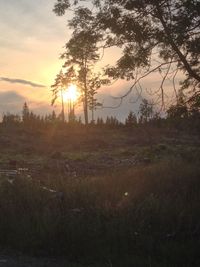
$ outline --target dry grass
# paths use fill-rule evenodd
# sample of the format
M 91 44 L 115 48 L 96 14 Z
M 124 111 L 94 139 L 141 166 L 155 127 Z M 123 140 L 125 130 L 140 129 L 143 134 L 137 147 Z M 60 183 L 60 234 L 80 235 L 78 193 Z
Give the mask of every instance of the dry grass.
M 0 227 L 0 241 L 2 245 L 37 255 L 64 255 L 70 259 L 91 262 L 111 262 L 116 266 L 121 266 L 118 259 L 123 259 L 124 266 L 130 266 L 131 262 L 138 262 L 138 266 L 148 266 L 150 260 L 156 266 L 196 266 L 200 263 L 198 255 L 200 228 L 199 224 L 200 212 L 200 168 L 196 164 L 183 161 L 168 160 L 147 166 L 143 165 L 125 170 L 114 170 L 104 176 L 85 178 L 81 180 L 63 179 L 57 180 L 55 176 L 48 185 L 63 192 L 63 197 L 59 198 L 54 197 L 51 193 L 43 190 L 38 182 L 29 181 L 24 178 L 18 178 L 12 185 L 5 181 L 0 184 L 0 212 L 1 216 Z

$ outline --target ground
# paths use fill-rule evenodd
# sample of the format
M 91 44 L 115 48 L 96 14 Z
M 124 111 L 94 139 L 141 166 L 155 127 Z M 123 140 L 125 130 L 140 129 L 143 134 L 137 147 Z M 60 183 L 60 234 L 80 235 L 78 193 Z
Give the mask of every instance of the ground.
M 2 217 L 0 224 L 0 266 L 11 267 L 60 266 L 80 266 L 77 262 L 81 261 L 82 266 L 106 266 L 144 266 L 199 266 L 200 262 L 198 255 L 200 229 L 199 222 L 199 179 L 200 139 L 198 134 L 175 129 L 150 127 L 129 128 L 125 127 L 111 128 L 101 128 L 91 127 L 87 129 L 81 126 L 61 129 L 50 128 L 33 130 L 29 129 L 0 127 L 0 168 L 2 172 L 0 180 L 0 210 Z M 10 177 L 9 171 L 17 170 L 17 174 Z
M 17 167 L 28 168 L 34 176 L 42 173 L 47 175 L 50 173 L 61 173 L 77 176 L 82 176 L 98 174 L 110 169 L 111 168 L 118 168 L 132 166 L 143 163 L 151 163 L 163 158 L 174 157 L 194 157 L 197 153 L 199 156 L 199 149 L 200 141 L 197 134 L 191 134 L 180 132 L 175 130 L 161 129 L 151 127 L 145 129 L 141 128 L 131 129 L 122 128 L 116 129 L 98 129 L 92 128 L 86 131 L 85 129 L 73 129 L 57 130 L 53 128 L 34 132 L 21 129 L 9 130 L 5 129 L 1 129 L 0 144 L 0 164 L 3 168 L 8 163 L 12 161 L 16 161 Z

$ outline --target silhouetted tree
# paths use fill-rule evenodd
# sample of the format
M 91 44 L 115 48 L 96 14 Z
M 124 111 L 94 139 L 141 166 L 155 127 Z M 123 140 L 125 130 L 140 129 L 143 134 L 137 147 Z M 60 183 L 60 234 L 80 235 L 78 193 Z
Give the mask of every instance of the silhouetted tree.
M 21 117 L 18 115 L 7 113 L 8 114 L 3 114 L 2 123 L 7 126 L 16 125 L 16 124 L 20 124 L 21 120 Z
M 88 102 L 89 110 L 91 110 L 91 119 L 93 123 L 95 120 L 94 116 L 94 112 L 97 108 L 101 108 L 102 107 L 102 103 L 98 102 L 97 98 L 95 97 L 98 91 L 98 89 L 100 89 L 102 85 L 106 85 L 109 84 L 109 80 L 102 77 L 100 74 L 95 76 L 95 74 L 93 74 L 93 76 L 89 79 L 88 84 Z
M 84 28 L 84 34 L 96 31 L 100 35 L 102 35 L 100 48 L 116 46 L 122 49 L 122 55 L 114 67 L 108 68 L 107 73 L 111 78 L 135 79 L 131 89 L 143 78 L 153 72 L 163 73 L 160 85 L 162 100 L 164 100 L 164 84 L 171 76 L 172 80 L 176 77 L 177 71 L 182 71 L 186 77 L 182 85 L 183 88 L 193 87 L 192 97 L 200 96 L 200 4 L 199 0 L 133 0 L 128 0 L 124 1 L 120 0 L 97 0 L 91 1 L 93 5 L 93 9 L 89 10 L 87 1 L 81 0 L 72 1 L 68 0 L 57 0 L 53 11 L 58 15 L 64 15 L 66 10 L 71 9 L 73 5 L 74 14 L 73 18 L 69 21 L 69 26 L 77 27 L 80 33 Z M 157 58 L 153 61 L 155 53 Z M 140 77 L 137 73 L 141 73 Z M 89 40 L 90 44 L 93 41 Z
M 175 105 L 171 105 L 167 111 L 167 117 L 170 119 L 179 119 L 188 117 L 188 110 L 186 105 L 179 103 Z
M 64 92 L 67 88 L 74 80 L 75 76 L 75 72 L 73 67 L 69 67 L 65 73 L 63 73 L 62 69 L 60 72 L 56 77 L 55 79 L 55 83 L 51 86 L 52 88 L 52 94 L 53 96 L 51 104 L 54 105 L 55 102 L 60 95 L 61 99 L 62 108 L 61 112 L 61 116 L 63 123 L 65 120 L 65 112 L 63 94 Z
M 29 108 L 26 102 L 25 102 L 23 106 L 22 113 L 22 119 L 23 123 L 27 125 L 29 123 L 30 117 L 30 113 Z
M 189 112 L 190 116 L 197 118 L 200 118 L 200 96 L 198 96 L 194 98 L 191 98 L 189 102 L 187 103 L 188 105 Z
M 102 78 L 94 73 L 94 67 L 95 63 L 99 60 L 99 56 L 97 44 L 102 38 L 102 34 L 91 27 L 93 21 L 92 12 L 87 8 L 82 9 L 76 9 L 76 15 L 70 22 L 70 27 L 73 31 L 71 38 L 65 45 L 65 51 L 62 55 L 61 58 L 65 60 L 64 67 L 68 69 L 73 65 L 77 73 L 75 75 L 78 86 L 82 92 L 82 98 L 84 114 L 85 122 L 86 126 L 88 123 L 88 109 L 90 109 L 92 113 L 92 120 L 94 120 L 94 111 L 99 104 L 94 96 L 101 85 L 109 81 Z M 59 6 L 55 11 L 59 13 Z
M 121 125 L 121 124 L 116 117 L 111 116 L 107 116 L 105 124 L 107 126 L 115 127 Z
M 52 122 L 55 122 L 57 118 L 55 111 L 52 111 L 52 115 L 51 116 Z
M 139 117 L 139 122 L 141 123 L 145 123 L 149 121 L 153 118 L 154 110 L 153 112 L 153 107 L 152 103 L 151 103 L 146 99 L 142 99 L 142 101 L 139 107 L 139 113 L 138 111 Z
M 86 126 L 88 123 L 88 108 L 89 88 L 88 83 L 94 63 L 99 59 L 99 55 L 97 53 L 97 49 L 96 44 L 98 37 L 99 39 L 98 35 L 92 32 L 86 34 L 83 30 L 82 32 L 75 32 L 70 40 L 66 45 L 66 51 L 63 55 L 63 57 L 66 61 L 65 62 L 65 67 L 69 67 L 73 64 L 76 65 L 78 85 L 81 89 L 83 94 L 82 97 L 84 113 L 85 121 Z M 92 69 L 91 67 L 92 64 Z
M 97 120 L 96 124 L 98 125 L 96 126 L 100 126 L 104 125 L 104 123 L 103 119 L 98 117 Z
M 137 124 L 137 118 L 135 114 L 131 111 L 130 111 L 128 115 L 128 116 L 125 121 L 125 125 L 129 127 L 132 126 L 136 126 Z

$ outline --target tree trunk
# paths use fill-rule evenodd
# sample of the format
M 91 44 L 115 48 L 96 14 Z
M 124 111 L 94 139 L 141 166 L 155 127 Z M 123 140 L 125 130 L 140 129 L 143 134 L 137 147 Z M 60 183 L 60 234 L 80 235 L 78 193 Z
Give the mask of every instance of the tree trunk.
M 87 63 L 85 60 L 84 67 L 84 112 L 85 124 L 87 127 L 88 123 L 88 95 L 87 80 Z
M 61 97 L 62 105 L 62 109 L 61 114 L 63 123 L 65 121 L 65 117 L 64 106 L 63 91 L 61 88 Z
M 85 92 L 84 95 L 84 111 L 85 125 L 88 125 L 88 105 L 87 96 L 87 92 Z

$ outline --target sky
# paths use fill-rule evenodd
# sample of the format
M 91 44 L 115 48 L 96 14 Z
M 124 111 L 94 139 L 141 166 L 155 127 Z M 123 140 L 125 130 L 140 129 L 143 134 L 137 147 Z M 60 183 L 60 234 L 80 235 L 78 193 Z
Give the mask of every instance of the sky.
M 70 37 L 70 31 L 67 27 L 67 22 L 68 16 L 58 17 L 52 11 L 55 0 L 0 0 L 0 71 L 0 115 L 7 112 L 20 114 L 24 102 L 28 103 L 30 109 L 37 114 L 44 114 L 52 112 L 55 108 L 57 112 L 61 111 L 59 102 L 55 107 L 51 107 L 51 86 L 60 70 L 63 62 L 59 59 L 59 55 L 63 52 L 63 46 Z M 125 99 L 120 107 L 116 109 L 108 108 L 117 106 L 119 101 L 113 99 L 112 96 L 120 96 L 129 89 L 130 83 L 120 81 L 111 86 L 101 89 L 98 95 L 99 99 L 107 108 L 98 110 L 96 116 L 114 116 L 123 121 L 131 110 L 136 111 L 140 102 L 133 103 L 137 96 L 133 95 Z M 114 48 L 106 52 L 101 64 L 113 63 L 119 54 L 118 50 Z M 155 77 L 146 80 L 143 85 L 145 87 L 153 88 L 161 77 Z M 77 113 L 79 115 L 83 112 L 79 106 Z

